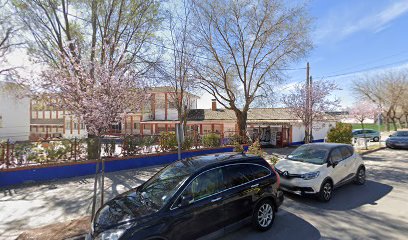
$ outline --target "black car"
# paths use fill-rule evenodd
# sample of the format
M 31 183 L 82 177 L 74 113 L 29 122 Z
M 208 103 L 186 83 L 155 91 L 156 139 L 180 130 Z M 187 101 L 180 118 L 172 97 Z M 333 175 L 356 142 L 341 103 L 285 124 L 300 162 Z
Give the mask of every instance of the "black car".
M 391 135 L 389 137 L 386 141 L 386 146 L 389 148 L 404 148 L 408 149 L 408 130 L 403 130 L 405 131 L 398 131 Z
M 204 236 L 222 234 L 240 225 L 251 222 L 255 228 L 261 231 L 267 230 L 272 226 L 276 212 L 283 201 L 283 193 L 278 190 L 279 184 L 279 176 L 264 159 L 253 155 L 227 153 L 223 154 L 201 156 L 174 162 L 161 170 L 141 186 L 119 195 L 102 206 L 97 212 L 92 222 L 92 230 L 86 239 L 136 239 L 194 239 Z

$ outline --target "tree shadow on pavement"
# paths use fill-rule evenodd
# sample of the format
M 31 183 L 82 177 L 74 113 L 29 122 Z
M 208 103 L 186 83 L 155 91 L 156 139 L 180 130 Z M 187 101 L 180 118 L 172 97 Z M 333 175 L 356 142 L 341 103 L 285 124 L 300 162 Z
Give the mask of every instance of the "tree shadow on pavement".
M 276 240 L 283 239 L 281 240 L 300 239 L 317 240 L 321 238 L 320 231 L 311 224 L 303 219 L 294 214 L 289 212 L 282 209 L 278 209 L 280 210 L 277 212 L 275 220 L 271 229 L 265 232 L 260 232 L 255 230 L 249 225 L 244 227 L 237 231 L 227 234 L 219 240 L 233 240 L 238 239 L 255 240 L 267 240 L 272 239 Z
M 50 223 L 66 221 L 91 214 L 94 179 L 92 174 L 87 176 L 45 182 L 25 184 L 15 186 L 11 186 L 0 190 L 0 207 L 1 211 L 0 218 L 0 239 L 14 239 L 21 231 L 32 228 L 50 224 Z M 111 198 L 121 193 L 131 189 L 139 185 L 163 167 L 158 166 L 149 168 L 128 170 L 109 173 L 105 174 L 105 202 Z
M 316 197 L 311 195 L 302 196 L 290 193 L 286 193 L 285 196 L 290 199 L 301 204 L 305 204 L 312 207 L 322 209 L 329 210 L 342 211 L 354 209 L 367 204 L 376 205 L 378 200 L 382 198 L 388 194 L 392 191 L 393 187 L 388 185 L 373 181 L 368 180 L 364 185 L 360 185 L 348 184 L 334 190 L 332 198 L 329 202 L 322 202 L 318 201 Z M 286 202 L 289 206 L 295 203 Z

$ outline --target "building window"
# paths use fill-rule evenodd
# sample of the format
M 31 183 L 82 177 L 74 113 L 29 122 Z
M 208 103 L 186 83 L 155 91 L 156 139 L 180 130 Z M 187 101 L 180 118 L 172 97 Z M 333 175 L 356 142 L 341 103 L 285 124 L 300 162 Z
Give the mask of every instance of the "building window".
M 133 128 L 136 129 L 140 129 L 140 123 L 134 123 L 133 126 L 134 124 Z

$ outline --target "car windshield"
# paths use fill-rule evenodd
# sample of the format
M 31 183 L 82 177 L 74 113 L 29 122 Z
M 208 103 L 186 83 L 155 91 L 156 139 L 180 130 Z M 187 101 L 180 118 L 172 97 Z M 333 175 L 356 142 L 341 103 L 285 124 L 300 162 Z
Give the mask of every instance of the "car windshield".
M 327 157 L 329 150 L 326 148 L 316 145 L 310 144 L 312 145 L 304 145 L 299 147 L 295 150 L 286 158 L 290 159 L 288 160 L 305 162 L 315 164 L 322 164 L 326 162 Z
M 187 167 L 180 161 L 178 161 L 166 167 L 160 171 L 145 183 L 139 191 L 141 196 L 144 200 L 153 204 L 158 208 L 160 208 L 166 204 L 178 189 L 191 174 L 191 170 Z
M 395 137 L 408 137 L 408 131 L 399 131 L 395 133 L 392 135 Z

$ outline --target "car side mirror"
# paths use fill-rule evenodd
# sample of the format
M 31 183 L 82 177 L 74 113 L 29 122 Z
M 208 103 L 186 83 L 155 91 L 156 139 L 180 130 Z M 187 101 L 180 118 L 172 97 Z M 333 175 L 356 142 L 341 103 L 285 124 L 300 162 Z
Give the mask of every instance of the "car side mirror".
M 327 168 L 328 167 L 332 166 L 333 168 L 339 163 L 336 161 L 329 160 L 327 164 Z
M 184 195 L 180 197 L 182 198 L 181 199 L 180 202 L 178 206 L 181 207 L 187 206 L 193 201 L 193 197 L 191 196 Z

